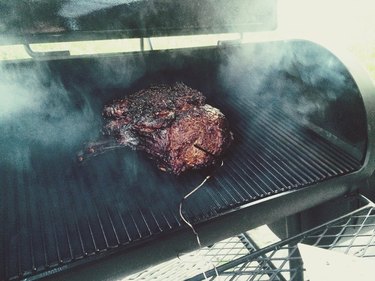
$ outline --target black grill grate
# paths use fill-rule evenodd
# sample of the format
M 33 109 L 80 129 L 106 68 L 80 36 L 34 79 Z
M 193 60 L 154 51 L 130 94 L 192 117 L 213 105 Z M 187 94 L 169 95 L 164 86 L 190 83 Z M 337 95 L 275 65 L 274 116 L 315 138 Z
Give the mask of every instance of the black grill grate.
M 152 162 L 141 153 L 126 149 L 101 155 L 81 167 L 73 159 L 77 148 L 67 150 L 35 144 L 30 147 L 29 158 L 20 153 L 14 155 L 17 166 L 2 164 L 0 171 L 1 182 L 0 197 L 1 203 L 0 214 L 2 229 L 0 235 L 0 280 L 6 280 L 27 277 L 84 259 L 88 256 L 101 254 L 119 248 L 123 250 L 148 238 L 185 226 L 178 215 L 178 206 L 183 196 L 189 192 L 206 176 L 206 172 L 194 172 L 177 177 L 158 171 Z M 223 212 L 237 206 L 288 190 L 300 188 L 330 178 L 342 175 L 359 169 L 361 165 L 358 160 L 278 110 L 261 111 L 254 105 L 245 101 L 235 102 L 231 104 L 217 103 L 229 118 L 235 137 L 235 141 L 226 157 L 224 166 L 214 171 L 214 177 L 184 203 L 184 211 L 191 221 L 195 223 L 218 216 Z

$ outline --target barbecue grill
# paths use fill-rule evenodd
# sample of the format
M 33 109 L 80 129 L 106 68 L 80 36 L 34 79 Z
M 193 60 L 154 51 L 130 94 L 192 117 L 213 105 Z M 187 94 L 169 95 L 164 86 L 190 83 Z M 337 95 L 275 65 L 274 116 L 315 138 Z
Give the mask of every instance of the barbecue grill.
M 316 43 L 303 40 L 286 40 L 251 43 L 221 42 L 216 46 L 184 49 L 156 50 L 95 56 L 69 56 L 69 52 L 34 52 L 31 43 L 129 37 L 144 38 L 155 36 L 237 31 L 241 32 L 269 30 L 275 28 L 275 1 L 185 1 L 123 1 L 127 4 L 88 4 L 84 1 L 57 1 L 53 4 L 30 1 L 24 5 L 6 4 L 2 17 L 3 44 L 23 44 L 31 59 L 20 61 L 7 61 L 2 64 L 2 92 L 6 92 L 7 105 L 0 117 L 0 175 L 1 179 L 0 280 L 52 278 L 83 280 L 113 279 L 198 248 L 197 238 L 178 213 L 181 200 L 207 177 L 211 176 L 203 186 L 183 202 L 183 214 L 195 228 L 203 247 L 254 227 L 275 221 L 366 186 L 374 168 L 375 89 L 367 75 L 355 62 Z M 176 176 L 159 171 L 144 153 L 125 148 L 106 152 L 82 164 L 77 162 L 75 156 L 84 143 L 96 138 L 102 123 L 101 111 L 104 104 L 153 84 L 170 84 L 180 81 L 202 92 L 207 98 L 208 103 L 218 108 L 226 115 L 234 135 L 234 141 L 224 158 L 222 166 Z

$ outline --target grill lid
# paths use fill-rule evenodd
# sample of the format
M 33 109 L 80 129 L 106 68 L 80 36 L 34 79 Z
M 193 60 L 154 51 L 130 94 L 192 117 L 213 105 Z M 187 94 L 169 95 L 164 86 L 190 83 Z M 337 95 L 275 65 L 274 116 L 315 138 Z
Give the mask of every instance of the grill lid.
M 276 0 L 191 0 L 187 1 L 179 0 L 58 0 L 51 1 L 34 0 L 25 0 L 21 1 L 3 1 L 0 5 L 0 44 L 19 43 L 28 43 L 83 40 L 138 37 L 182 35 L 273 30 L 276 26 Z

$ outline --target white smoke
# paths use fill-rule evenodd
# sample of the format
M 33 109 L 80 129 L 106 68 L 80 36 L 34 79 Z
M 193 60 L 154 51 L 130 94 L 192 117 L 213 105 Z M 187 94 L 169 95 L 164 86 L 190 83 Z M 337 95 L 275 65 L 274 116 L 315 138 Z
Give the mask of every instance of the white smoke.
M 262 112 L 271 111 L 275 109 L 280 110 L 301 122 L 308 121 L 310 117 L 316 115 L 323 116 L 328 106 L 344 95 L 348 87 L 352 87 L 343 70 L 342 64 L 332 55 L 311 43 L 300 44 L 288 43 L 268 43 L 250 45 L 230 54 L 226 64 L 221 65 L 219 81 L 229 94 L 227 97 L 252 102 L 262 108 Z
M 12 68 L 2 68 L 0 80 L 0 127 L 1 133 L 0 137 L 1 149 L 0 154 L 1 156 L 0 163 L 4 161 L 11 163 L 16 160 L 15 155 L 23 155 L 25 163 L 32 147 L 55 146 L 61 149 L 67 149 L 79 145 L 82 141 L 92 130 L 98 120 L 95 116 L 91 105 L 85 97 L 86 93 L 82 92 L 78 93 L 72 93 L 65 89 L 64 84 L 46 68 L 42 67 L 16 67 Z

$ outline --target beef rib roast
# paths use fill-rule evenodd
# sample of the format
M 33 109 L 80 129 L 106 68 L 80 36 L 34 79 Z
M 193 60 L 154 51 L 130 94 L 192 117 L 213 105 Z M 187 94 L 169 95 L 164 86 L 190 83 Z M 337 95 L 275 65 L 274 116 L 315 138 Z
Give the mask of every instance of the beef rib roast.
M 164 85 L 156 85 L 129 95 L 122 99 L 114 101 L 110 104 L 105 106 L 102 114 L 105 120 L 103 128 L 103 140 L 95 143 L 91 143 L 78 156 L 79 161 L 83 161 L 89 156 L 104 152 L 108 149 L 115 147 L 127 146 L 137 150 L 145 151 L 151 158 L 155 160 L 159 169 L 173 173 L 177 175 L 187 170 L 207 167 L 216 163 L 231 144 L 233 137 L 226 118 L 219 110 L 205 103 L 205 96 L 200 92 L 189 87 L 182 83 L 176 83 L 172 86 Z

